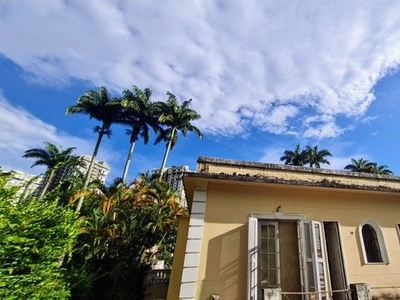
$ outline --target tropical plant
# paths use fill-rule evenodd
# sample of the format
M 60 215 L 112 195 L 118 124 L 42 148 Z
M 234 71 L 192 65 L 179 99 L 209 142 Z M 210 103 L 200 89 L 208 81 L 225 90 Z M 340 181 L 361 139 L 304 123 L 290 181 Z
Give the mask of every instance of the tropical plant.
M 390 170 L 387 165 L 380 165 L 376 164 L 374 168 L 374 173 L 378 174 L 387 175 L 392 175 L 393 173 L 394 172 Z
M 0 176 L 0 235 L 0 299 L 68 299 L 70 295 L 70 288 L 68 272 L 62 265 L 68 261 L 79 232 L 80 223 L 73 211 L 59 206 L 57 201 L 44 201 L 34 198 L 25 199 L 21 201 L 9 201 L 15 197 L 15 189 L 5 188 L 5 178 Z
M 297 144 L 294 150 L 295 151 L 290 150 L 286 150 L 285 149 L 284 154 L 281 158 L 280 156 L 280 161 L 284 161 L 285 166 L 286 165 L 303 166 L 307 163 L 308 163 L 308 155 L 307 150 L 301 150 L 300 145 L 301 144 Z
M 180 105 L 177 100 L 176 96 L 168 91 L 168 98 L 166 102 L 159 102 L 158 106 L 160 113 L 159 121 L 164 128 L 160 132 L 155 142 L 156 143 L 163 141 L 167 142 L 166 148 L 161 165 L 160 170 L 159 180 L 161 180 L 169 153 L 177 142 L 178 140 L 178 132 L 181 132 L 185 137 L 189 131 L 197 134 L 200 139 L 202 139 L 203 135 L 199 129 L 191 123 L 201 118 L 200 114 L 190 108 L 191 100 L 186 100 Z
M 364 158 L 356 159 L 352 158 L 351 161 L 352 163 L 345 166 L 344 169 L 353 172 L 375 173 L 376 174 L 390 175 L 394 173 L 385 165 L 379 165 L 375 162 L 373 162 L 363 159 Z
M 373 162 L 371 162 L 362 158 L 358 159 L 351 158 L 351 161 L 352 163 L 345 166 L 344 169 L 353 172 L 357 172 L 374 173 L 375 163 Z
M 306 149 L 307 163 L 309 163 L 309 166 L 312 167 L 320 168 L 320 164 L 326 164 L 330 165 L 330 162 L 325 158 L 328 156 L 332 156 L 332 154 L 326 149 L 319 150 L 317 145 L 313 147 L 309 146 L 306 146 Z
M 55 145 L 49 142 L 44 142 L 45 145 L 44 149 L 40 148 L 35 148 L 26 150 L 23 156 L 25 158 L 35 158 L 36 160 L 34 164 L 30 167 L 39 166 L 45 166 L 46 170 L 44 176 L 44 183 L 40 193 L 39 198 L 42 198 L 48 189 L 51 183 L 55 173 L 61 168 L 74 167 L 80 164 L 78 157 L 72 155 L 72 152 L 77 148 L 73 147 L 70 147 L 66 149 L 59 148 Z
M 98 135 L 97 139 L 91 159 L 85 179 L 84 186 L 85 190 L 88 186 L 90 181 L 95 159 L 96 159 L 101 142 L 104 135 L 109 137 L 111 134 L 111 125 L 117 122 L 121 112 L 120 98 L 115 97 L 111 97 L 106 87 L 100 87 L 98 91 L 90 90 L 86 92 L 83 96 L 79 97 L 76 105 L 68 107 L 66 111 L 67 114 L 74 114 L 79 113 L 89 115 L 90 118 L 93 118 L 101 122 L 101 126 L 97 126 L 93 129 Z M 78 202 L 76 210 L 80 211 L 83 201 L 82 197 Z
M 89 201 L 81 213 L 85 218 L 86 222 L 78 243 L 79 254 L 80 259 L 75 258 L 86 266 L 93 278 L 94 296 L 107 293 L 114 298 L 121 299 L 116 294 L 122 285 L 133 299 L 142 299 L 139 291 L 141 287 L 140 283 L 133 292 L 133 282 L 139 283 L 143 278 L 139 277 L 143 263 L 150 263 L 156 252 L 149 249 L 165 249 L 165 243 L 170 242 L 171 236 L 176 234 L 177 220 L 177 215 L 185 213 L 185 209 L 180 206 L 176 194 L 170 189 L 166 183 L 155 180 L 150 181 L 140 180 L 128 187 L 119 180 L 114 185 L 107 188 L 95 189 L 88 189 L 77 193 L 71 198 L 72 202 L 80 198 L 82 192 Z
M 143 140 L 145 145 L 148 143 L 150 136 L 150 127 L 157 133 L 160 127 L 159 125 L 157 112 L 154 104 L 151 100 L 151 90 L 147 88 L 142 91 L 137 86 L 133 86 L 133 92 L 127 89 L 123 93 L 123 98 L 121 102 L 123 109 L 119 122 L 130 127 L 127 132 L 130 136 L 130 146 L 122 174 L 122 181 L 125 182 L 126 180 L 132 156 L 136 142 L 140 136 Z

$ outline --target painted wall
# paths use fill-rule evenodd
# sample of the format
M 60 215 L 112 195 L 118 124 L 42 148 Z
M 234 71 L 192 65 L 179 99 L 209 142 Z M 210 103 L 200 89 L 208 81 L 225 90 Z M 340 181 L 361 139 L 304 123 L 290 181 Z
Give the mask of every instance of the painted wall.
M 384 290 L 373 287 L 379 287 L 400 286 L 400 248 L 399 237 L 396 227 L 400 219 L 400 194 L 353 190 L 333 189 L 329 188 L 260 184 L 211 180 L 208 185 L 202 244 L 200 253 L 198 279 L 195 299 L 210 299 L 210 294 L 217 294 L 223 299 L 246 299 L 247 270 L 247 221 L 250 213 L 258 213 L 273 214 L 280 205 L 280 211 L 289 214 L 304 214 L 306 219 L 322 221 L 339 221 L 341 239 L 344 252 L 348 283 L 368 282 L 373 288 L 372 292 L 378 294 Z M 358 225 L 365 220 L 372 220 L 380 226 L 384 235 L 390 263 L 386 265 L 364 265 L 360 249 L 358 230 Z
M 170 280 L 168 290 L 167 296 L 167 300 L 175 300 L 179 298 L 180 285 L 181 283 L 183 266 L 186 247 L 186 243 L 187 239 L 189 224 L 189 217 L 183 215 L 179 220 L 179 227 L 174 254 L 172 267 Z

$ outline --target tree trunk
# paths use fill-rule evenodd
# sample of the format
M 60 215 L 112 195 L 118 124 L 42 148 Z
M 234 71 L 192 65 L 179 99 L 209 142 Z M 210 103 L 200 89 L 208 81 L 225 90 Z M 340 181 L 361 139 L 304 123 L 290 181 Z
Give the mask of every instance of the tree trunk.
M 39 199 L 41 199 L 45 194 L 49 187 L 53 176 L 54 170 L 53 170 L 48 173 L 47 180 L 46 180 L 41 192 L 39 196 Z
M 122 176 L 122 182 L 125 183 L 127 176 L 131 161 L 133 152 L 135 147 L 136 142 L 134 141 L 132 141 L 130 145 L 130 147 L 125 164 Z
M 94 160 L 96 159 L 99 148 L 102 138 L 104 134 L 104 130 L 103 127 L 99 133 L 94 150 L 92 156 L 89 166 L 86 176 L 83 188 L 83 190 L 86 190 L 90 182 L 92 172 L 94 165 Z M 83 201 L 84 197 L 83 196 L 79 198 L 78 204 L 76 210 L 76 212 L 79 212 L 81 208 Z
M 163 173 L 164 175 L 164 170 L 171 146 L 174 137 L 175 131 L 177 129 L 173 128 L 170 138 L 167 144 L 167 145 L 162 162 L 160 170 L 159 181 L 163 180 L 162 179 Z

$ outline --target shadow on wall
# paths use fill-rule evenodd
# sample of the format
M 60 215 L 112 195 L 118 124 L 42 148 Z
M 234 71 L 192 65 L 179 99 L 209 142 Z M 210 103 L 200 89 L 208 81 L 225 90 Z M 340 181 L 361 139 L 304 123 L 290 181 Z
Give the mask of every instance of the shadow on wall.
M 211 295 L 218 295 L 222 299 L 241 300 L 246 298 L 247 278 L 247 226 L 244 225 L 218 236 L 210 240 L 209 243 L 206 268 L 205 276 L 201 290 L 202 299 L 210 299 Z

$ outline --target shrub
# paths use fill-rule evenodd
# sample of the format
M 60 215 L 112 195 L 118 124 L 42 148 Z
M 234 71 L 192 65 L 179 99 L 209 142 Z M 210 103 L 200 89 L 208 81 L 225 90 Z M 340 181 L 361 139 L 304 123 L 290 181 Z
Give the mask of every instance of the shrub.
M 5 179 L 0 177 L 0 299 L 67 299 L 70 295 L 70 287 L 67 277 L 67 272 L 62 266 L 64 261 L 68 259 L 78 234 L 80 225 L 77 221 L 76 215 L 72 210 L 60 207 L 57 201 L 43 201 L 33 198 L 14 203 L 9 200 L 16 194 L 14 190 L 5 187 Z

